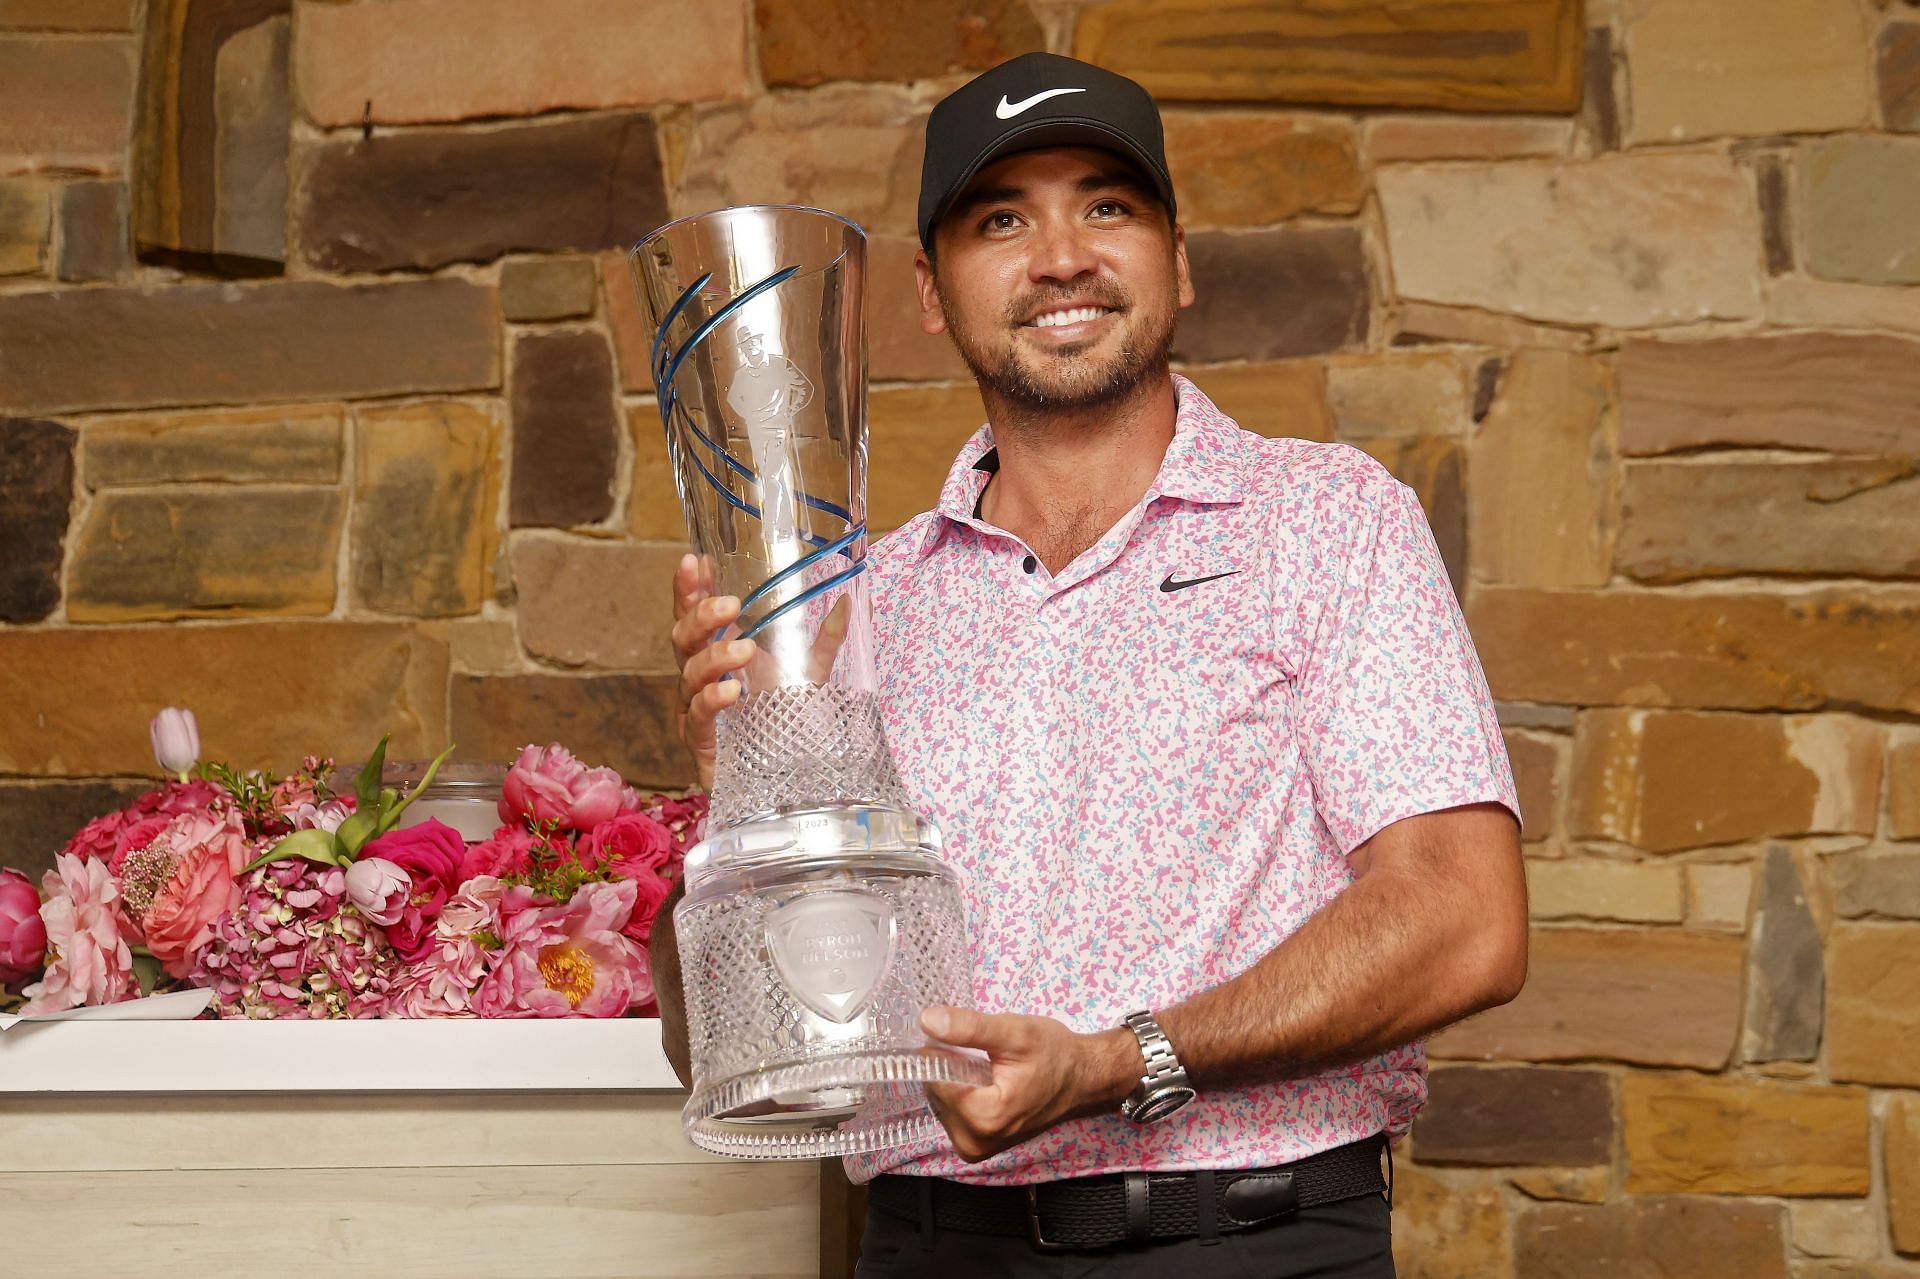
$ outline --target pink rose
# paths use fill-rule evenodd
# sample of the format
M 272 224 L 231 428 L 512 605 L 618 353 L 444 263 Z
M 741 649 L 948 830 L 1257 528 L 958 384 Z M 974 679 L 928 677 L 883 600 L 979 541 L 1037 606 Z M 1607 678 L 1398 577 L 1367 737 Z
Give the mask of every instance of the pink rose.
M 501 820 L 512 825 L 528 818 L 537 823 L 554 822 L 580 830 L 590 829 L 621 811 L 631 793 L 614 770 L 606 768 L 589 769 L 556 742 L 544 748 L 527 745 L 505 778 L 499 808 Z
M 581 852 L 589 864 L 604 865 L 621 875 L 631 877 L 647 872 L 660 872 L 674 861 L 673 839 L 668 829 L 648 813 L 628 812 L 618 814 L 594 827 L 581 842 Z
M 128 856 L 150 846 L 175 818 L 162 814 L 153 814 L 148 816 L 134 818 L 123 825 L 115 837 L 112 850 L 107 858 L 109 870 L 116 875 L 121 875 Z
M 652 930 L 660 908 L 672 890 L 672 881 L 650 871 L 642 871 L 626 881 L 634 886 L 636 893 L 635 903 L 628 921 L 621 929 L 624 935 L 645 946 L 650 942 Z
M 191 811 L 203 810 L 225 802 L 227 793 L 214 783 L 202 780 L 195 780 L 183 783 L 170 781 L 136 798 L 132 811 L 139 816 L 161 813 L 172 816 Z
M 523 825 L 510 825 L 497 828 L 492 837 L 468 848 L 462 862 L 460 877 L 465 880 L 480 876 L 502 876 L 524 874 L 532 869 L 531 849 L 537 841 L 535 836 Z
M 405 960 L 418 959 L 431 944 L 431 929 L 444 903 L 458 887 L 467 847 L 458 832 L 436 819 L 394 830 L 367 844 L 359 856 L 383 858 L 408 875 L 412 885 L 396 922 L 386 926 L 388 941 Z
M 362 856 L 347 870 L 345 879 L 347 896 L 369 919 L 383 927 L 390 927 L 399 922 L 412 890 L 412 882 L 407 872 L 394 863 L 378 856 Z
M 164 847 L 176 860 L 171 874 L 159 885 L 138 920 L 148 948 L 172 977 L 186 979 L 192 968 L 193 953 L 211 941 L 219 917 L 240 904 L 243 894 L 237 877 L 250 858 L 240 815 L 233 809 L 186 812 L 173 819 L 148 848 Z
M 115 812 L 92 819 L 68 841 L 61 854 L 88 859 L 93 858 L 107 859 L 113 855 L 120 834 L 132 818 L 129 812 Z
M 30 880 L 16 869 L 0 870 L 0 986 L 10 987 L 40 970 L 45 958 L 47 935 L 45 925 L 40 915 L 40 896 Z
M 533 905 L 531 891 L 522 885 L 509 889 L 502 901 L 503 952 L 471 1001 L 473 1009 L 483 1017 L 616 1017 L 653 999 L 653 985 L 643 949 L 620 931 L 629 920 L 636 895 L 631 881 L 586 883 L 567 904 L 543 907 Z
M 23 992 L 29 1001 L 21 1011 L 27 1014 L 58 1012 L 84 1005 L 107 1004 L 133 998 L 138 992 L 131 965 L 131 951 L 122 933 L 120 889 L 102 861 L 61 854 L 55 858 L 55 867 L 43 876 L 42 885 L 47 901 L 40 911 L 52 957 L 41 980 L 26 987 Z

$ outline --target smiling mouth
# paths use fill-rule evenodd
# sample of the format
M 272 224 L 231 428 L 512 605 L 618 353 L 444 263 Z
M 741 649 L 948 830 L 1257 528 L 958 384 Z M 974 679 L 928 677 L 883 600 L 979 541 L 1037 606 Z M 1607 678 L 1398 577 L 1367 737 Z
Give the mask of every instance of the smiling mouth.
M 1079 306 L 1060 308 L 1044 312 L 1024 322 L 1021 327 L 1042 329 L 1061 327 L 1091 321 L 1113 313 L 1110 308 L 1091 304 Z

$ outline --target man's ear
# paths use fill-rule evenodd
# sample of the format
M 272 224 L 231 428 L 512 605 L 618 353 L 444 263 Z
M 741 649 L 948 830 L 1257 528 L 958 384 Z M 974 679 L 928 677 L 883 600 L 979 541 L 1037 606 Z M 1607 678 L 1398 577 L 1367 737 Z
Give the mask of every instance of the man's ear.
M 915 264 L 916 288 L 922 313 L 920 322 L 923 332 L 932 336 L 937 336 L 945 332 L 947 327 L 946 318 L 934 280 L 933 266 L 925 248 L 916 249 Z
M 1195 299 L 1185 241 L 1184 227 L 1177 222 L 1173 229 L 1173 243 L 1178 293 L 1178 306 L 1183 309 L 1192 305 Z

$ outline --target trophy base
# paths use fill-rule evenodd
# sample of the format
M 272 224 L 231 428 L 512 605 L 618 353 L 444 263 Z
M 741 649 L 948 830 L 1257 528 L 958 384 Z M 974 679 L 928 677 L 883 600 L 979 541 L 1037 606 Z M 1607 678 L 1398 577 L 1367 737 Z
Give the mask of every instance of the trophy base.
M 923 1084 L 933 1082 L 979 1085 L 991 1081 L 991 1070 L 985 1061 L 957 1050 L 929 1047 L 911 1052 L 874 1052 L 793 1064 L 739 1075 L 695 1091 L 683 1114 L 688 1139 L 710 1153 L 756 1159 L 803 1159 L 842 1156 L 915 1143 L 938 1135 L 940 1127 L 927 1105 Z
M 980 1085 L 992 1079 L 985 1055 L 928 1040 L 918 1019 L 928 1005 L 965 1005 L 972 1000 L 964 905 L 955 876 L 938 858 L 938 832 L 908 810 L 863 804 L 799 810 L 749 822 L 710 837 L 688 853 L 688 892 L 673 916 L 683 978 L 695 1087 L 682 1115 L 688 1139 L 706 1151 L 749 1158 L 810 1158 L 857 1153 L 933 1137 L 939 1131 L 924 1090 L 928 1082 Z

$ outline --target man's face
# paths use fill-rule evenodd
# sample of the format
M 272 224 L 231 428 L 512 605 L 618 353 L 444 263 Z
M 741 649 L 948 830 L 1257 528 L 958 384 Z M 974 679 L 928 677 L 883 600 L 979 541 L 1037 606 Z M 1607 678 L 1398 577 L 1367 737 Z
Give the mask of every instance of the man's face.
M 937 276 L 923 252 L 916 263 L 925 332 L 950 332 L 963 358 L 981 382 L 1016 404 L 1039 409 L 1081 409 L 1119 400 L 1165 364 L 1177 310 L 1193 302 L 1182 229 L 1168 225 L 1165 209 L 1128 163 L 1114 155 L 1094 148 L 1056 148 L 1014 154 L 985 167 L 936 227 Z

